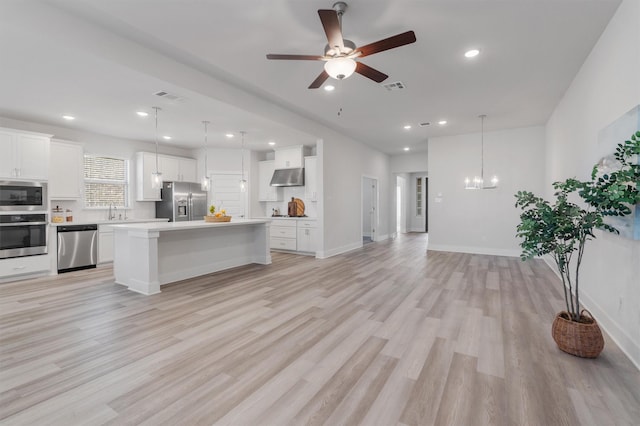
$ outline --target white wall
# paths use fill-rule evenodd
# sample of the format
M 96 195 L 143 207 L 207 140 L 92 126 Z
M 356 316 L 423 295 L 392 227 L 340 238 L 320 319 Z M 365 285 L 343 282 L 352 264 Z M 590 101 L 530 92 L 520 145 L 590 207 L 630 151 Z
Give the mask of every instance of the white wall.
M 496 173 L 500 179 L 499 188 L 492 190 L 464 190 L 464 177 L 480 173 L 481 162 L 480 133 L 429 139 L 429 201 L 428 205 L 429 223 L 429 250 L 438 250 L 516 256 L 520 254 L 519 241 L 515 238 L 516 227 L 519 222 L 519 212 L 514 206 L 515 201 L 514 194 L 519 190 L 529 190 L 539 194 L 543 189 L 544 149 L 544 127 L 531 127 L 484 133 L 485 179 Z
M 629 110 L 640 103 L 640 6 L 640 2 L 636 0 L 624 0 L 552 115 L 546 127 L 547 151 L 546 187 L 549 195 L 551 182 L 573 176 L 583 179 L 588 177 L 592 167 L 599 159 L 597 136 L 599 131 Z M 588 243 L 584 257 L 581 275 L 581 300 L 640 369 L 640 241 L 633 241 L 607 233 L 598 232 L 596 240 Z
M 361 184 L 363 175 L 378 179 L 379 208 L 377 240 L 388 239 L 390 233 L 389 226 L 390 221 L 389 214 L 391 204 L 389 200 L 391 175 L 389 167 L 389 157 L 358 142 L 337 136 L 330 139 L 324 138 L 318 146 L 319 167 L 322 171 L 322 193 L 324 198 L 318 203 L 322 211 L 320 215 L 324 218 L 324 245 L 317 257 L 328 257 L 362 246 L 361 231 L 362 227 L 361 206 Z M 395 188 L 395 179 L 391 185 Z
M 423 172 L 427 172 L 428 162 L 428 151 L 426 151 L 413 153 L 411 152 L 390 156 L 390 169 L 392 173 L 402 173 Z
M 10 128 L 52 134 L 54 139 L 60 139 L 80 143 L 83 147 L 83 153 L 112 156 L 119 158 L 125 158 L 130 160 L 130 208 L 127 212 L 128 218 L 155 218 L 155 202 L 135 202 L 136 174 L 135 153 L 140 151 L 155 152 L 155 144 L 146 142 L 123 139 L 62 127 L 16 120 L 0 116 L 0 127 Z M 58 205 L 65 209 L 72 209 L 75 221 L 107 220 L 108 209 L 85 209 L 82 201 L 52 201 L 53 206 Z M 165 145 L 160 142 L 159 153 L 194 158 L 192 151 Z
M 362 187 L 362 233 L 363 237 L 372 237 L 371 233 L 372 227 L 372 218 L 370 212 L 373 205 L 373 200 L 371 188 L 375 181 L 372 179 L 366 177 L 363 178 Z

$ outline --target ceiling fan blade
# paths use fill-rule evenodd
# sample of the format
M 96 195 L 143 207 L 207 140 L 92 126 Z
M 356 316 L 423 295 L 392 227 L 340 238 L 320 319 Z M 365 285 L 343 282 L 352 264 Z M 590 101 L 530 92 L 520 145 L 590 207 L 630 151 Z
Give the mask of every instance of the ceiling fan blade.
M 337 12 L 331 9 L 320 9 L 318 12 L 319 16 L 327 37 L 329 45 L 332 48 L 338 47 L 341 52 L 344 48 L 344 43 L 340 23 Z
M 356 52 L 360 52 L 359 57 L 363 57 L 387 50 L 391 49 L 415 42 L 416 40 L 415 33 L 412 31 L 408 31 L 367 45 L 356 49 Z
M 314 80 L 308 88 L 311 89 L 316 89 L 322 86 L 322 85 L 329 77 L 328 73 L 327 72 L 323 70 L 321 74 Z
M 323 56 L 313 55 L 305 55 L 285 54 L 266 54 L 267 59 L 276 60 L 323 60 L 324 58 Z
M 382 82 L 388 78 L 388 75 L 385 74 L 371 67 L 370 67 L 363 63 L 357 61 L 355 72 L 356 72 L 378 83 Z

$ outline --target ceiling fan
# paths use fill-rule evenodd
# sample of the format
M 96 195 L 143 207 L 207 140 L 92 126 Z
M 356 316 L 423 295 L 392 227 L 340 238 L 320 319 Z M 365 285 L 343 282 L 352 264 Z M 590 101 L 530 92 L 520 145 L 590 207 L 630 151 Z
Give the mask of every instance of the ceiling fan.
M 416 38 L 413 31 L 408 31 L 358 48 L 352 41 L 343 38 L 341 26 L 342 17 L 348 7 L 345 2 L 339 1 L 334 4 L 332 9 L 319 9 L 318 13 L 329 43 L 325 47 L 324 55 L 266 54 L 267 59 L 278 60 L 312 60 L 325 61 L 324 70 L 310 85 L 308 89 L 318 89 L 330 77 L 340 80 L 347 78 L 355 72 L 379 83 L 389 77 L 385 74 L 354 59 L 360 58 L 415 42 Z

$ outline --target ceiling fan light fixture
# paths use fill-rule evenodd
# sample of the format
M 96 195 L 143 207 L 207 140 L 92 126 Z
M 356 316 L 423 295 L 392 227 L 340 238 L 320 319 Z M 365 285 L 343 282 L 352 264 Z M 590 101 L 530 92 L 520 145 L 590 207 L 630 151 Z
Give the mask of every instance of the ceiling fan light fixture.
M 338 57 L 330 59 L 325 63 L 324 68 L 327 73 L 331 77 L 335 79 L 340 80 L 347 78 L 353 74 L 356 68 L 356 61 L 350 58 L 344 57 Z

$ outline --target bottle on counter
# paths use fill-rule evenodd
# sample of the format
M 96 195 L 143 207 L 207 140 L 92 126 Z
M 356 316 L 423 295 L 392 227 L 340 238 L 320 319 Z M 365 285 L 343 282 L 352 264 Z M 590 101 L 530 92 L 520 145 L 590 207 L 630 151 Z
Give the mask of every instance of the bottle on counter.
M 62 223 L 65 221 L 64 214 L 64 210 L 58 206 L 56 206 L 52 211 L 52 217 L 51 219 L 52 223 Z
M 71 222 L 73 221 L 73 217 L 72 210 L 70 209 L 66 209 L 66 213 L 65 218 L 66 218 L 66 222 Z

